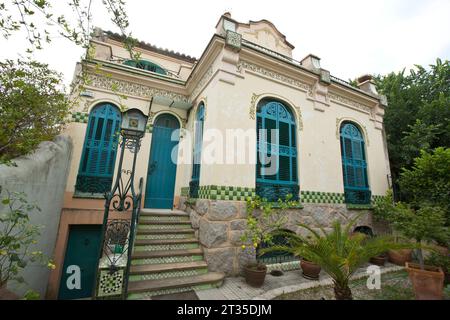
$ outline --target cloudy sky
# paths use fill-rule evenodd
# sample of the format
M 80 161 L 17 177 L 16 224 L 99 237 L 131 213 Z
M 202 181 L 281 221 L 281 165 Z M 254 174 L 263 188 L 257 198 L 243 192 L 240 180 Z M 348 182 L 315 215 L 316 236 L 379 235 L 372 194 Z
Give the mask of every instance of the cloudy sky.
M 127 10 L 131 24 L 130 29 L 135 37 L 155 45 L 194 56 L 199 58 L 215 30 L 215 26 L 221 14 L 227 11 L 231 12 L 233 18 L 241 22 L 264 19 L 272 21 L 295 47 L 294 58 L 300 60 L 310 52 L 322 58 L 322 66 L 330 71 L 333 75 L 346 80 L 367 73 L 386 73 L 412 67 L 416 64 L 427 65 L 433 63 L 437 57 L 450 60 L 450 0 L 342 0 L 338 1 L 328 0 L 276 0 L 167 0 L 155 1 L 127 0 Z M 59 36 L 54 36 L 52 43 L 36 54 L 38 60 L 49 63 L 51 67 L 63 73 L 66 84 L 70 83 L 75 65 L 84 51 Z M 14 58 L 24 52 L 26 44 L 21 33 L 8 40 L 0 39 L 0 59 Z M 114 29 L 105 10 L 100 7 L 101 0 L 96 0 L 97 6 L 93 11 L 95 25 L 107 30 Z M 58 1 L 58 9 L 70 15 L 71 10 L 61 5 L 66 1 Z

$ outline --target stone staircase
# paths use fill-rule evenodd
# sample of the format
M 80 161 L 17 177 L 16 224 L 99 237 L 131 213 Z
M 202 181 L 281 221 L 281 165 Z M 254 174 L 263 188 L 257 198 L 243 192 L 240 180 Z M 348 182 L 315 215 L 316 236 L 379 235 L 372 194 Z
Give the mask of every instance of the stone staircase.
M 223 273 L 208 272 L 208 267 L 204 259 L 202 250 L 198 241 L 195 237 L 195 232 L 191 225 L 188 213 L 180 211 L 149 210 L 143 209 L 141 214 L 133 250 L 128 287 L 128 299 L 148 299 L 152 296 L 213 288 L 221 285 L 225 276 Z

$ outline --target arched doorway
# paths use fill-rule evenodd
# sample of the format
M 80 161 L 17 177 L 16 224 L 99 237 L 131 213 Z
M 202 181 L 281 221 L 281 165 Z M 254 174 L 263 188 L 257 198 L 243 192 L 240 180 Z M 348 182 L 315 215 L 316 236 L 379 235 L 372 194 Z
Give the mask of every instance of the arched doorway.
M 146 189 L 145 198 L 145 208 L 172 209 L 173 205 L 177 165 L 176 160 L 176 155 L 172 160 L 172 154 L 177 155 L 178 153 L 179 132 L 178 131 L 180 127 L 179 122 L 175 116 L 168 114 L 162 114 L 156 118 L 153 128 L 151 148 L 148 168 Z

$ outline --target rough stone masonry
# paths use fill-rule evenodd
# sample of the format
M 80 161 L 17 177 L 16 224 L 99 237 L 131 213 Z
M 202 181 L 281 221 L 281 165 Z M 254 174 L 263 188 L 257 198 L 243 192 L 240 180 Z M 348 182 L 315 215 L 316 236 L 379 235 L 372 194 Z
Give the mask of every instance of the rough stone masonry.
M 192 225 L 203 248 L 205 257 L 210 271 L 219 271 L 224 272 L 229 276 L 236 276 L 242 273 L 242 268 L 247 264 L 256 261 L 255 253 L 242 249 L 241 238 L 245 231 L 247 214 L 245 201 L 233 201 L 198 199 L 192 207 L 186 204 L 186 197 L 181 197 L 179 208 L 189 213 Z M 385 232 L 385 226 L 375 221 L 370 210 L 351 210 L 344 204 L 304 204 L 303 209 L 291 209 L 286 211 L 287 219 L 284 229 L 303 235 L 307 231 L 297 225 L 301 223 L 306 224 L 315 229 L 323 228 L 327 231 L 331 230 L 332 223 L 337 220 L 344 223 L 362 213 L 362 215 L 355 227 L 362 226 L 370 227 L 375 234 Z

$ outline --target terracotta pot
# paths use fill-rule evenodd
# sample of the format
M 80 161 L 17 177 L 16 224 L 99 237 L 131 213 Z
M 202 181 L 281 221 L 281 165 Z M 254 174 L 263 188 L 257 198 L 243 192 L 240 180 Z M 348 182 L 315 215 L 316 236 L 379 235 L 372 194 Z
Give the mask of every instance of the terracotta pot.
M 406 262 L 406 269 L 412 282 L 415 294 L 417 300 L 443 300 L 444 277 L 444 273 L 440 267 L 428 266 L 424 266 L 424 270 L 420 269 L 420 265 L 412 263 Z
M 379 266 L 384 266 L 387 259 L 387 256 L 385 255 L 379 255 L 381 256 L 372 257 L 369 262 L 372 264 Z
M 397 265 L 401 266 L 405 266 L 406 261 L 407 262 L 411 262 L 412 260 L 412 250 L 410 249 L 402 249 L 398 250 L 390 250 L 388 251 L 388 255 L 389 261 Z
M 244 267 L 244 273 L 246 281 L 250 286 L 255 287 L 260 287 L 263 285 L 267 272 L 267 267 L 264 265 L 260 265 L 257 269 L 256 265 L 251 265 Z
M 310 280 L 319 280 L 319 275 L 321 271 L 321 269 L 320 265 L 318 265 L 309 261 L 303 260 L 301 260 L 301 267 L 303 272 L 302 273 L 303 277 Z

